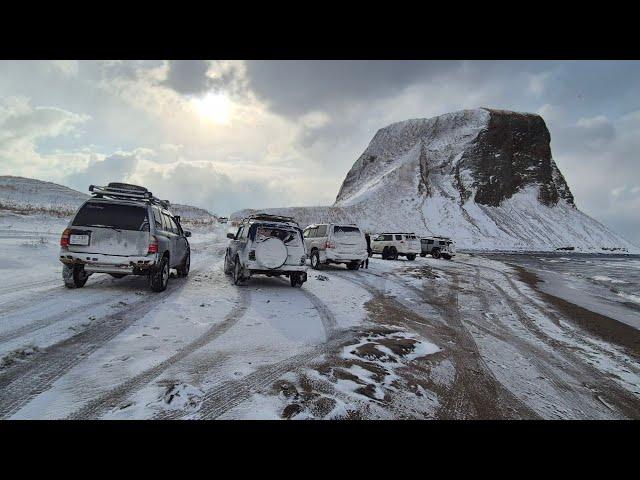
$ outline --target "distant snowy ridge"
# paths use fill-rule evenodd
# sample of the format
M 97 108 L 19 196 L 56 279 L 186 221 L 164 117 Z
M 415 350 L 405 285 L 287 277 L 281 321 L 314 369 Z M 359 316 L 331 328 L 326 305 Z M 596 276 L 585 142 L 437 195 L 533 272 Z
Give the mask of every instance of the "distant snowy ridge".
M 0 176 L 0 210 L 10 211 L 19 214 L 43 214 L 58 217 L 69 217 L 73 215 L 85 200 L 89 199 L 89 195 L 55 183 L 22 177 L 8 176 Z M 204 209 L 192 206 L 179 204 L 171 204 L 171 211 L 176 215 L 180 215 L 184 223 L 191 224 L 209 224 L 217 221 L 216 216 Z
M 295 217 L 301 225 L 331 221 L 355 223 L 372 232 L 391 231 L 412 231 L 420 235 L 439 234 L 454 237 L 459 248 L 484 250 L 549 251 L 561 248 L 573 248 L 577 251 L 624 251 L 640 253 L 640 249 L 577 209 L 569 187 L 552 158 L 549 133 L 543 119 L 539 115 L 487 109 L 475 109 L 456 112 L 428 119 L 416 119 L 395 123 L 378 131 L 363 154 L 358 158 L 344 180 L 334 205 L 330 207 L 301 207 L 264 209 L 260 210 Z M 245 210 L 232 214 L 233 219 L 258 210 Z

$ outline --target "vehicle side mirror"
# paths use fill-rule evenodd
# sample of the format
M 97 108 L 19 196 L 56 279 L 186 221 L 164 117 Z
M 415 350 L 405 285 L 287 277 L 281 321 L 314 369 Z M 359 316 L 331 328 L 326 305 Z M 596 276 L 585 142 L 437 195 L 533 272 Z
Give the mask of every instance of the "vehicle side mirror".
M 186 237 L 191 237 L 191 232 L 189 231 L 184 231 L 185 238 Z
M 226 235 L 228 239 L 235 239 L 235 235 L 232 233 L 227 233 L 227 235 Z

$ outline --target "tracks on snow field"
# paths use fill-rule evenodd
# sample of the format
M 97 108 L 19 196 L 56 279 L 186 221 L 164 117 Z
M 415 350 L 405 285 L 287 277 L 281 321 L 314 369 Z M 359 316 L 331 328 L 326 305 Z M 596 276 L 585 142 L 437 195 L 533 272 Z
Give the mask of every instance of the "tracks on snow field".
M 333 351 L 350 340 L 356 334 L 350 330 L 343 330 L 338 333 L 334 334 L 331 340 L 313 348 L 309 351 L 291 357 L 271 365 L 261 367 L 242 379 L 229 381 L 215 387 L 205 394 L 199 408 L 196 412 L 188 411 L 161 411 L 153 418 L 158 419 L 177 419 L 196 414 L 200 419 L 215 419 L 249 398 L 256 393 L 269 389 L 276 380 L 286 373 L 306 366 L 313 360 L 326 353 Z
M 243 317 L 250 305 L 251 299 L 250 290 L 244 289 L 239 289 L 239 305 L 230 312 L 221 322 L 214 325 L 205 333 L 167 359 L 153 367 L 133 377 L 106 394 L 90 402 L 85 406 L 68 416 L 67 419 L 94 419 L 119 405 L 129 396 L 137 390 L 150 382 L 170 367 L 181 361 L 189 355 L 212 341 L 226 332 Z
M 327 305 L 314 294 L 303 289 L 295 289 L 309 299 L 320 317 L 327 341 L 313 348 L 309 351 L 291 357 L 271 365 L 260 367 L 254 372 L 239 380 L 231 380 L 209 390 L 204 396 L 196 414 L 199 418 L 208 419 L 218 418 L 228 410 L 238 405 L 249 398 L 255 393 L 268 389 L 279 378 L 286 373 L 306 366 L 314 359 L 324 354 L 332 351 L 353 337 L 356 333 L 351 330 L 338 330 L 335 317 Z M 157 413 L 153 418 L 157 419 L 177 419 L 192 415 L 193 411 L 164 410 Z
M 57 343 L 45 349 L 31 360 L 8 369 L 0 375 L 0 419 L 8 418 L 35 396 L 45 391 L 59 378 L 89 355 L 130 326 L 158 305 L 158 301 L 178 291 L 186 285 L 186 281 L 174 282 L 169 283 L 168 289 L 163 292 L 144 297 L 137 301 L 128 305 L 127 308 L 104 317 L 83 331 L 71 337 Z
M 435 416 L 442 419 L 487 418 L 537 418 L 536 414 L 498 381 L 484 361 L 471 334 L 463 325 L 458 302 L 458 279 L 454 276 L 454 285 L 449 285 L 442 299 L 438 292 L 418 289 L 392 274 L 377 274 L 370 271 L 366 274 L 392 282 L 415 292 L 428 303 L 439 311 L 441 319 L 431 318 L 402 303 L 396 299 L 386 295 L 385 291 L 365 280 L 360 276 L 335 272 L 341 278 L 361 286 L 366 289 L 372 289 L 378 292 L 377 302 L 397 312 L 390 320 L 395 324 L 404 324 L 410 329 L 430 340 L 434 340 L 443 350 L 456 369 L 451 387 L 438 393 L 442 404 Z M 425 322 L 413 320 L 417 316 Z

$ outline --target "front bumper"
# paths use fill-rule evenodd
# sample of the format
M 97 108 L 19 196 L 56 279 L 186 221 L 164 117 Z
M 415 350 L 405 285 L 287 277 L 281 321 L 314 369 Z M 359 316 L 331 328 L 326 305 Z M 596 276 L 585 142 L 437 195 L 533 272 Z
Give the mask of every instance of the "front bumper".
M 59 258 L 62 263 L 66 265 L 84 265 L 85 272 L 92 273 L 138 274 L 145 274 L 149 269 L 154 267 L 157 261 L 157 254 L 142 256 L 121 256 L 98 254 L 92 253 L 92 254 L 73 252 L 67 250 L 61 249 L 59 254 Z

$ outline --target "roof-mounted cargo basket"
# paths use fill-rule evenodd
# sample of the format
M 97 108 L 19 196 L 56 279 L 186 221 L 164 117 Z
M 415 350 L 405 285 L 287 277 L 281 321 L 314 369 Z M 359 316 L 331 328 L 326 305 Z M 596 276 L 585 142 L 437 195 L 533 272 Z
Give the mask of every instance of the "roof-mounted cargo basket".
M 112 182 L 105 186 L 100 186 L 90 185 L 89 190 L 95 198 L 109 197 L 107 198 L 131 200 L 147 202 L 161 207 L 167 209 L 171 206 L 169 200 L 161 200 L 153 196 L 153 194 L 144 187 L 124 183 Z
M 259 213 L 250 215 L 245 219 L 252 220 L 274 221 L 292 223 L 299 227 L 298 222 L 294 218 L 285 216 L 275 215 L 264 213 Z

